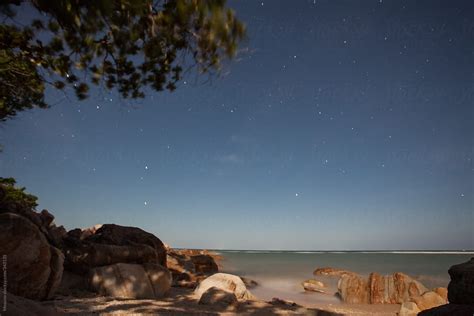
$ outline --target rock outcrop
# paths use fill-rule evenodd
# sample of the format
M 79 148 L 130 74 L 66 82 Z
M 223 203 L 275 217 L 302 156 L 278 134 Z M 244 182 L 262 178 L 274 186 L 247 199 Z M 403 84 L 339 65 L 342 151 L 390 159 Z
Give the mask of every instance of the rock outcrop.
M 221 273 L 217 273 L 203 280 L 194 291 L 195 295 L 200 298 L 204 292 L 213 287 L 229 292 L 234 293 L 237 299 L 242 300 L 252 299 L 253 297 L 251 293 L 247 289 L 244 283 L 240 277 L 231 274 Z
M 448 271 L 450 276 L 451 280 L 448 286 L 448 299 L 450 303 L 455 304 L 467 304 L 474 305 L 474 257 L 467 262 L 452 266 Z
M 114 297 L 129 298 L 161 298 L 168 292 L 172 282 L 172 275 L 166 267 L 167 261 L 167 255 L 165 245 L 154 235 L 135 227 L 129 227 L 112 224 L 104 224 L 85 229 L 76 229 L 69 231 L 63 240 L 65 256 L 65 268 L 70 277 L 68 281 L 81 286 L 80 290 L 87 290 Z M 61 287 L 66 292 L 71 290 L 71 285 L 65 284 Z M 85 284 L 85 288 L 81 288 Z
M 30 218 L 17 214 L 0 212 L 0 254 L 5 255 L 8 277 L 8 289 L 11 293 L 32 299 L 44 299 L 51 298 L 58 286 L 62 276 L 64 256 L 58 249 L 52 246 L 40 228 L 42 224 L 40 216 L 34 217 L 33 212 L 29 213 L 31 217 L 36 219 L 37 224 L 31 221 Z
M 154 299 L 163 297 L 169 290 L 171 286 L 171 274 L 167 269 L 157 264 L 148 263 L 143 265 L 135 264 L 118 263 L 113 265 L 98 267 L 92 269 L 90 279 L 90 285 L 92 290 L 100 294 L 120 298 L 143 299 Z
M 468 261 L 451 267 L 448 272 L 451 278 L 447 291 L 447 297 L 449 301 L 449 304 L 443 305 L 425 310 L 418 315 L 427 316 L 446 316 L 451 315 L 466 316 L 470 316 L 474 315 L 474 258 L 472 258 Z M 442 288 L 437 288 L 432 291 L 439 296 L 444 301 L 446 301 L 446 291 Z M 430 296 L 435 298 L 434 300 L 430 300 L 430 302 L 434 301 L 436 303 L 441 301 L 431 293 Z
M 429 290 L 420 283 L 403 273 L 395 273 L 392 275 L 387 275 L 383 276 L 377 273 L 371 273 L 368 279 L 356 274 L 343 274 L 338 283 L 338 291 L 339 295 L 344 302 L 349 303 L 387 304 L 399 304 L 410 301 L 411 298 L 419 296 Z
M 474 315 L 474 305 L 458 304 L 448 304 L 426 310 L 420 312 L 417 316 L 470 316 Z
M 135 227 L 129 227 L 112 224 L 105 224 L 98 227 L 96 226 L 91 229 L 79 230 L 77 229 L 70 231 L 64 239 L 65 267 L 69 271 L 81 274 L 89 272 L 92 268 L 120 263 L 136 263 L 138 264 L 151 263 L 159 264 L 166 267 L 166 250 L 162 241 L 152 234 Z
M 217 256 L 208 251 L 202 250 L 173 249 L 169 248 L 167 255 L 167 266 L 173 276 L 173 286 L 194 288 L 200 280 L 202 280 L 209 275 L 218 272 L 218 266 L 215 259 Z
M 369 303 L 369 292 L 368 283 L 367 279 L 355 274 L 343 274 L 338 283 L 338 293 L 341 299 L 345 302 L 351 304 L 360 304 Z

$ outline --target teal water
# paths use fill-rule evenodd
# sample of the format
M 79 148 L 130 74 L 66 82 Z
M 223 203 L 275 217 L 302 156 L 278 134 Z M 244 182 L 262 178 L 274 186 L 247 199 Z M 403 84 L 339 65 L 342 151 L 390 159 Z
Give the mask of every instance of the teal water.
M 302 281 L 313 277 L 312 272 L 319 267 L 331 267 L 349 270 L 364 275 L 376 272 L 383 274 L 390 274 L 396 272 L 402 272 L 411 276 L 423 283 L 427 288 L 446 287 L 449 282 L 448 270 L 450 266 L 467 261 L 474 256 L 474 252 L 322 252 L 300 251 L 242 251 L 218 250 L 223 257 L 223 271 L 251 278 L 258 282 L 259 286 L 251 291 L 261 299 L 269 299 L 276 297 L 290 299 L 303 304 L 327 302 L 335 303 L 339 302 L 332 294 L 337 291 L 337 279 L 324 277 L 319 278 L 328 285 L 328 295 L 313 293 L 305 293 L 301 285 Z

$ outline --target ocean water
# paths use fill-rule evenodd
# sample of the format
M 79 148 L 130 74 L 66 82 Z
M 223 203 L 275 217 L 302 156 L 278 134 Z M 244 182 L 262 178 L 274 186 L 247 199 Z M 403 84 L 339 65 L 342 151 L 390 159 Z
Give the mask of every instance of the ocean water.
M 396 272 L 403 272 L 418 280 L 429 288 L 440 287 L 447 287 L 449 280 L 448 270 L 450 266 L 467 261 L 474 256 L 474 252 L 324 252 L 302 251 L 247 251 L 217 250 L 222 257 L 223 272 L 226 272 L 250 278 L 258 282 L 260 285 L 250 291 L 261 299 L 269 300 L 274 297 L 289 299 L 301 304 L 322 303 L 339 303 L 338 299 L 333 295 L 337 290 L 337 277 L 316 277 L 327 285 L 329 295 L 305 292 L 301 285 L 304 280 L 314 278 L 312 272 L 319 267 L 331 267 L 349 270 L 367 276 L 372 272 L 377 272 L 383 274 L 390 274 Z

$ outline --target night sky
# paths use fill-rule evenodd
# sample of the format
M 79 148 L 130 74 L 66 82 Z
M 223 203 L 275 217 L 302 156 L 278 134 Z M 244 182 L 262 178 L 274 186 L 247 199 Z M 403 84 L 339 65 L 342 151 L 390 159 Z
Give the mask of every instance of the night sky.
M 122 100 L 113 92 L 93 90 L 90 98 L 81 102 L 52 90 L 46 92 L 51 109 L 27 111 L 0 126 L 0 175 L 15 177 L 20 185 L 39 197 L 39 209 L 47 208 L 66 229 L 91 226 L 98 223 L 113 223 L 140 227 L 155 234 L 170 246 L 239 249 L 305 249 L 309 250 L 402 249 L 474 249 L 474 123 L 474 1 L 348 1 L 317 1 L 242 1 L 229 3 L 247 25 L 248 36 L 235 60 L 225 64 L 220 77 L 206 78 L 190 72 L 175 92 L 150 92 L 143 101 Z

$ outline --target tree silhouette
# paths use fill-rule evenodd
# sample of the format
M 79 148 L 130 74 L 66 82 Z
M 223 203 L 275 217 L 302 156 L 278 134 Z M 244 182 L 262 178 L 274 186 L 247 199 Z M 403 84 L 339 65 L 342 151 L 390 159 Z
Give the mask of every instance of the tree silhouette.
M 44 95 L 46 85 L 50 85 L 57 89 L 73 88 L 79 101 L 87 98 L 90 84 L 100 85 L 108 89 L 117 89 L 123 98 L 143 98 L 147 87 L 157 91 L 174 90 L 186 67 L 195 67 L 199 73 L 212 73 L 218 70 L 223 58 L 234 57 L 238 45 L 245 36 L 245 27 L 236 17 L 233 11 L 226 7 L 225 0 L 173 0 L 163 1 L 141 0 L 33 0 L 29 1 L 7 0 L 0 3 L 0 15 L 3 19 L 0 25 L 0 120 L 6 120 L 22 110 L 36 107 L 47 108 Z M 36 14 L 37 18 L 30 18 Z

